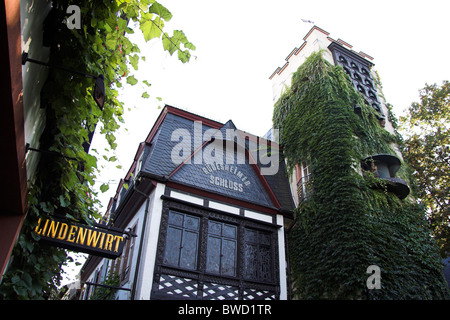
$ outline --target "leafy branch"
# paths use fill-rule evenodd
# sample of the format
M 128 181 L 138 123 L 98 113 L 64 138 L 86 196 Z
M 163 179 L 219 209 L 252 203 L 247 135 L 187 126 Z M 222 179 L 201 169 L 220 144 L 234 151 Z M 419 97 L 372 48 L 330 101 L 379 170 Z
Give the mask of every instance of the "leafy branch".
M 41 216 L 59 216 L 89 224 L 102 217 L 96 208 L 99 202 L 94 186 L 96 177 L 99 173 L 97 166 L 97 157 L 105 154 L 87 152 L 93 132 L 104 135 L 109 145 L 107 152 L 117 147 L 115 133 L 123 122 L 124 107 L 118 96 L 118 88 L 122 87 L 122 80 L 125 76 L 127 84 L 135 85 L 139 82 L 132 73 L 138 70 L 139 59 L 144 60 L 137 45 L 127 37 L 135 32 L 128 25 L 129 19 L 138 24 L 146 42 L 157 37 L 163 44 L 163 48 L 171 54 L 178 51 L 178 59 L 184 63 L 190 60 L 190 51 L 196 49 L 179 30 L 171 37 L 163 33 L 165 23 L 173 17 L 168 9 L 154 0 L 120 0 L 73 3 L 80 6 L 81 29 L 68 29 L 64 23 L 67 7 L 72 4 L 73 0 L 61 0 L 51 9 L 55 24 L 50 51 L 50 64 L 60 65 L 89 74 L 104 75 L 106 95 L 104 106 L 100 110 L 93 99 L 93 80 L 76 76 L 70 77 L 51 68 L 41 95 L 41 103 L 45 108 L 46 124 L 40 139 L 40 149 L 52 151 L 41 155 L 34 181 L 29 183 L 29 210 L 16 246 L 13 251 L 8 268 L 2 279 L 0 290 L 0 299 L 45 299 L 50 297 L 50 292 L 57 287 L 61 279 L 61 266 L 69 261 L 66 250 L 44 246 L 32 231 Z M 115 156 L 106 156 L 107 160 L 113 162 L 117 160 Z M 167 39 L 177 46 L 167 46 Z M 100 191 L 107 191 L 105 185 Z M 143 81 L 148 88 L 150 83 Z M 182 51 L 181 44 L 185 46 Z

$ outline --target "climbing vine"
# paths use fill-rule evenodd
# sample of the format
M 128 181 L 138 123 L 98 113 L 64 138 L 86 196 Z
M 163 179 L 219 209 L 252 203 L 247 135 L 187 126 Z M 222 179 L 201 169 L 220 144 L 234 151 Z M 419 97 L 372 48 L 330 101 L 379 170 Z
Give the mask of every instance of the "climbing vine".
M 447 287 L 443 277 L 437 248 L 430 236 L 423 208 L 410 199 L 401 200 L 384 188 L 382 180 L 365 171 L 363 175 L 360 166 L 361 160 L 371 155 L 382 153 L 394 154 L 393 143 L 398 142 L 398 137 L 384 130 L 378 121 L 376 111 L 364 103 L 363 99 L 351 84 L 350 80 L 341 67 L 332 65 L 323 58 L 323 52 L 312 53 L 293 75 L 291 87 L 286 90 L 276 104 L 273 117 L 274 127 L 280 129 L 280 141 L 291 173 L 297 163 L 309 160 L 313 185 L 313 191 L 310 197 L 302 201 L 295 211 L 296 222 L 289 235 L 290 257 L 295 298 L 324 299 L 401 299 L 442 298 L 447 297 Z M 366 282 L 369 276 L 366 269 L 372 265 L 378 266 L 381 271 L 381 289 L 368 289 Z M 359 105 L 363 111 L 359 114 L 354 112 L 354 105 Z M 401 178 L 410 181 L 405 173 Z
M 90 290 L 94 291 L 89 298 L 91 300 L 114 300 L 115 295 L 117 291 L 117 288 L 120 287 L 120 276 L 115 273 L 109 273 L 101 284 L 102 284 L 102 286 L 94 287 Z
M 138 69 L 139 61 L 145 60 L 136 44 L 127 37 L 139 29 L 145 41 L 155 39 L 160 41 L 163 49 L 172 55 L 176 53 L 182 63 L 188 62 L 195 47 L 180 30 L 175 30 L 172 35 L 165 31 L 165 24 L 173 17 L 169 10 L 154 0 L 135 0 L 91 1 L 78 2 L 67 0 L 54 2 L 44 25 L 44 37 L 50 47 L 49 63 L 96 76 L 101 74 L 105 77 L 106 97 L 102 109 L 93 100 L 93 79 L 68 74 L 57 69 L 49 69 L 48 77 L 41 94 L 41 107 L 45 108 L 46 124 L 40 140 L 39 148 L 50 152 L 42 153 L 34 180 L 29 183 L 29 209 L 17 243 L 15 247 L 0 286 L 0 299 L 47 299 L 50 295 L 50 291 L 59 285 L 61 278 L 61 266 L 71 260 L 64 249 L 44 246 L 32 231 L 40 216 L 61 216 L 68 219 L 90 223 L 102 217 L 95 207 L 98 202 L 93 186 L 98 173 L 96 157 L 101 156 L 112 162 L 116 160 L 115 156 L 110 154 L 116 147 L 114 134 L 123 122 L 123 104 L 118 98 L 118 90 L 124 80 L 132 86 L 139 82 L 133 74 Z M 73 4 L 80 7 L 81 29 L 70 29 L 66 26 L 67 8 Z M 110 147 L 105 150 L 87 150 L 93 130 L 97 134 L 105 135 Z M 146 90 L 141 96 L 148 99 L 149 95 Z M 144 80 L 143 83 L 147 89 L 151 84 Z M 102 186 L 103 192 L 108 186 Z

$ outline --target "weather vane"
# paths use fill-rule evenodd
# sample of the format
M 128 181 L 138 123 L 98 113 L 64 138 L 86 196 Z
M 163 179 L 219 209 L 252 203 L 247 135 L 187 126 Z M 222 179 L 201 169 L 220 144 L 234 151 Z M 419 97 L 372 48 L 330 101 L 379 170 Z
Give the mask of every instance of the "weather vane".
M 307 23 L 315 24 L 314 23 L 314 22 L 310 20 L 302 19 L 301 18 L 302 22 Z

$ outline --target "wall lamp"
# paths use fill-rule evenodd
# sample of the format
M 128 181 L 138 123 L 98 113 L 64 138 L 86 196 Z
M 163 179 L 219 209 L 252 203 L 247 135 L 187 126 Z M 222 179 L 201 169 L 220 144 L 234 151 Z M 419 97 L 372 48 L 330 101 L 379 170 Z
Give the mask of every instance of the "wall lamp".
M 30 62 L 42 65 L 51 68 L 62 70 L 69 73 L 75 74 L 89 78 L 95 79 L 95 83 L 94 92 L 93 96 L 95 101 L 101 110 L 103 109 L 104 101 L 106 94 L 104 81 L 104 77 L 101 73 L 99 76 L 95 76 L 60 66 L 53 65 L 44 62 L 29 58 L 28 53 L 24 52 L 22 54 L 22 65 L 26 65 L 26 62 Z

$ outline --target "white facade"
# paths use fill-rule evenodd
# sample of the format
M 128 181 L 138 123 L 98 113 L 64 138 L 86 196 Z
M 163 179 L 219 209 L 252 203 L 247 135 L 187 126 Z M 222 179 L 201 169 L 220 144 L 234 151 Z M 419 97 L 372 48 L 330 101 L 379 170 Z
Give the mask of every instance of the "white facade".
M 48 71 L 47 67 L 31 63 L 27 63 L 22 66 L 23 88 L 24 125 L 25 137 L 25 143 L 28 143 L 31 147 L 39 149 L 39 144 L 40 138 L 45 126 L 45 108 L 41 107 L 40 94 L 47 77 Z M 29 53 L 29 58 L 41 61 L 47 62 L 51 48 L 43 46 L 43 27 L 44 21 L 51 9 L 51 2 L 45 1 L 20 1 L 21 35 L 21 42 L 22 52 Z M 27 180 L 32 181 L 34 176 L 39 157 L 39 153 L 35 152 L 28 152 L 26 155 Z
M 287 300 L 287 267 L 285 247 L 285 234 L 284 219 L 282 215 L 273 216 L 265 213 L 240 208 L 240 207 L 215 201 L 207 201 L 203 198 L 185 193 L 185 192 L 173 190 L 166 192 L 166 185 L 159 182 L 148 198 L 148 211 L 147 208 L 147 200 L 143 203 L 125 229 L 136 230 L 137 236 L 134 240 L 133 251 L 128 253 L 131 258 L 129 272 L 129 276 L 126 281 L 121 282 L 120 286 L 125 290 L 117 290 L 116 297 L 117 300 L 130 300 L 133 289 L 133 282 L 135 286 L 134 300 L 147 300 L 151 299 L 151 291 L 152 289 L 157 250 L 158 239 L 160 232 L 160 224 L 162 216 L 163 202 L 161 196 L 165 194 L 170 197 L 181 200 L 187 204 L 201 205 L 206 209 L 210 208 L 228 214 L 239 215 L 252 220 L 265 223 L 274 223 L 278 229 L 278 252 L 280 294 L 279 300 Z M 90 275 L 86 282 L 91 283 L 101 283 L 114 265 L 112 260 L 104 258 L 97 265 L 95 269 Z M 95 289 L 92 285 L 90 290 L 85 286 L 80 299 L 88 299 Z M 142 225 L 146 220 L 145 227 Z M 143 240 L 141 244 L 142 236 Z
M 328 47 L 332 42 L 336 42 L 348 49 L 352 50 L 353 47 L 349 44 L 341 39 L 335 40 L 329 36 L 329 33 L 315 26 L 314 26 L 303 39 L 304 41 L 299 48 L 294 48 L 290 54 L 285 58 L 286 62 L 282 67 L 278 67 L 270 77 L 272 83 L 273 103 L 275 104 L 285 90 L 290 87 L 293 74 L 313 52 L 324 51 L 324 58 L 332 64 L 335 64 L 331 53 Z M 389 114 L 384 97 L 381 91 L 381 88 L 377 87 L 381 104 L 382 110 L 385 115 Z M 392 134 L 394 133 L 394 129 L 390 121 L 386 119 L 385 129 Z M 370 61 L 373 59 L 370 56 L 362 52 L 354 52 L 363 58 Z M 375 80 L 377 76 L 373 70 L 371 70 L 372 76 Z M 398 151 L 399 156 L 401 156 Z
M 292 76 L 306 59 L 309 56 L 314 52 L 322 50 L 326 50 L 324 56 L 329 62 L 334 64 L 331 52 L 329 52 L 327 48 L 331 42 L 330 38 L 328 37 L 329 33 L 319 28 L 315 27 L 303 38 L 304 42 L 299 48 L 294 48 L 286 58 L 286 62 L 283 66 L 276 69 L 270 77 L 272 83 L 273 103 L 275 104 L 285 90 L 291 86 Z
M 175 165 L 169 157 L 173 148 L 167 141 L 180 124 L 193 125 L 195 121 L 203 121 L 218 130 L 226 125 L 214 123 L 195 115 L 166 106 L 170 111 L 163 110 L 149 136 L 147 143 L 140 146 L 127 176 L 120 184 L 115 196 L 110 202 L 106 215 L 114 227 L 130 231 L 136 235 L 125 242 L 121 257 L 114 260 L 91 256 L 82 268 L 81 280 L 85 285 L 80 299 L 89 299 L 97 288 L 102 287 L 108 274 L 115 273 L 120 277 L 120 289 L 116 291 L 115 298 L 123 300 L 176 299 L 201 299 L 205 300 L 222 299 L 232 300 L 275 299 L 288 299 L 287 255 L 285 249 L 285 226 L 292 221 L 292 198 L 284 171 L 280 171 L 285 180 L 280 184 L 279 179 L 265 180 L 256 164 L 250 164 L 248 151 L 239 148 L 234 155 L 243 162 L 231 164 L 209 162 Z M 185 222 L 195 221 L 195 230 Z M 211 156 L 204 153 L 203 162 Z M 127 189 L 123 187 L 125 180 L 129 185 Z M 224 152 L 224 159 L 231 154 Z M 222 146 L 222 141 L 213 147 Z M 164 173 L 153 174 L 152 170 Z

